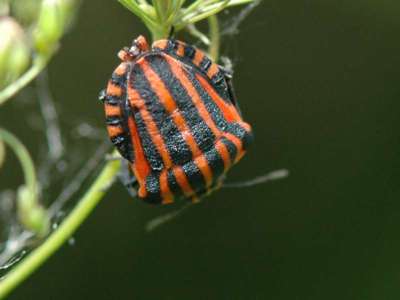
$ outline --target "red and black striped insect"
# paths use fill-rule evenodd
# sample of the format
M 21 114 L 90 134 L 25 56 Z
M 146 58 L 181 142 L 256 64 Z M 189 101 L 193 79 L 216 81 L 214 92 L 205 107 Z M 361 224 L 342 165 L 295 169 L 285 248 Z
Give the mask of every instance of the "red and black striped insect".
M 101 92 L 100 98 L 104 103 L 108 133 L 112 142 L 123 157 L 129 161 L 129 165 L 138 185 L 138 197 L 149 203 L 170 203 L 180 198 L 196 201 L 203 195 L 207 194 L 220 186 L 229 168 L 241 159 L 252 140 L 251 126 L 243 121 L 232 87 L 230 74 L 223 68 L 213 62 L 201 51 L 180 41 L 169 39 L 155 41 L 150 49 L 143 35 L 133 41 L 131 48 L 123 48 L 118 55 L 122 62 L 114 71 L 108 83 L 107 89 Z

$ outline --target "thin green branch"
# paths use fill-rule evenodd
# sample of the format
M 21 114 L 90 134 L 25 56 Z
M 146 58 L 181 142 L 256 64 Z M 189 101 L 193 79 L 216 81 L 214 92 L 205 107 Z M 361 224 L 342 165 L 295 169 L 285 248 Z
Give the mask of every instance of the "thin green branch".
M 198 39 L 203 43 L 208 46 L 210 45 L 210 40 L 207 35 L 203 33 L 199 30 L 198 30 L 194 24 L 189 24 L 186 28 L 187 31 L 193 36 Z
M 209 26 L 210 43 L 209 46 L 209 54 L 211 57 L 213 61 L 217 63 L 219 58 L 220 40 L 220 35 L 219 24 L 218 19 L 216 15 L 213 15 L 208 18 Z
M 133 0 L 117 0 L 123 5 L 135 14 L 143 21 L 150 31 L 155 40 L 165 38 L 167 38 L 172 27 L 177 31 L 184 29 L 184 28 L 218 13 L 228 7 L 252 2 L 255 0 L 197 0 L 195 1 L 185 8 L 182 7 L 186 0 L 152 0 L 152 6 L 145 1 Z
M 242 5 L 248 3 L 254 2 L 256 0 L 231 0 L 228 6 Z
M 163 23 L 168 12 L 169 8 L 169 2 L 171 1 L 164 0 L 158 1 L 160 0 L 153 0 L 153 5 L 155 9 L 157 17 L 159 23 Z
M 185 9 L 184 9 L 183 13 L 186 14 L 188 14 L 195 11 L 196 10 L 202 5 L 203 5 L 208 1 L 204 0 L 197 0 Z
M 142 4 L 139 4 L 134 1 L 130 0 L 118 0 L 119 2 L 129 10 L 139 17 L 145 24 L 148 28 L 158 27 L 158 24 L 154 18 L 155 17 L 155 13 L 153 7 L 147 4 L 146 5 Z
M 7 144 L 13 151 L 17 157 L 21 165 L 23 171 L 25 184 L 19 187 L 17 195 L 17 208 L 18 218 L 21 224 L 28 230 L 34 233 L 37 237 L 42 238 L 48 234 L 50 226 L 46 210 L 40 205 L 38 197 L 39 193 L 38 182 L 36 177 L 36 173 L 33 161 L 30 156 L 28 151 L 22 143 L 13 135 L 0 127 L 0 140 Z
M 58 229 L 51 234 L 43 243 L 24 259 L 14 268 L 12 269 L 0 283 L 0 299 L 4 299 L 8 294 L 31 274 L 39 267 L 56 251 L 66 242 L 88 216 L 103 197 L 117 173 L 120 167 L 120 161 L 116 160 L 107 162 L 97 178 L 81 199 L 74 209 L 63 222 Z
M 191 14 L 185 14 L 182 18 L 182 24 L 192 23 L 192 24 L 204 19 L 212 15 L 214 15 L 218 13 L 224 9 L 229 5 L 229 0 L 224 0 L 226 1 L 214 3 L 207 6 L 206 6 L 198 11 L 196 11 Z
M 27 150 L 23 144 L 13 135 L 4 129 L 0 128 L 0 140 L 4 141 L 13 151 L 17 157 L 21 165 L 23 172 L 26 185 L 31 193 L 32 196 L 36 195 L 37 191 L 37 182 L 35 169 L 34 164 Z

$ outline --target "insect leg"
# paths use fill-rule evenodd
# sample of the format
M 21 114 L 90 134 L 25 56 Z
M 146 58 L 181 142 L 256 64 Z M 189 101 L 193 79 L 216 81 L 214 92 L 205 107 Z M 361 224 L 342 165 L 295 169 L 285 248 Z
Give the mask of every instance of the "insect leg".
M 129 163 L 124 159 L 122 159 L 121 163 L 122 165 L 121 170 L 118 175 L 118 178 L 127 190 L 129 194 L 132 198 L 137 196 L 138 182 L 136 178 L 132 173 L 130 170 Z

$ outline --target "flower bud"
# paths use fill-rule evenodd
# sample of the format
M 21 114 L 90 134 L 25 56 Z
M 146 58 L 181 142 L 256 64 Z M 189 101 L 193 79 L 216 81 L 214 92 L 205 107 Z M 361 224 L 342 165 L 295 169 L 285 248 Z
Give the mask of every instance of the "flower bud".
M 18 218 L 21 223 L 26 229 L 31 231 L 35 233 L 38 237 L 44 237 L 49 231 L 50 225 L 50 221 L 47 212 L 41 205 L 37 203 L 36 195 L 32 194 L 32 192 L 26 186 L 22 186 L 18 189 L 17 200 Z
M 26 69 L 29 63 L 30 53 L 24 32 L 18 23 L 13 19 L 9 17 L 1 17 L 0 20 L 0 89 L 18 78 L 21 73 Z
M 40 0 L 17 0 L 15 1 L 10 1 L 10 8 L 12 16 L 21 24 L 25 26 L 29 26 L 30 25 L 37 20 L 38 15 L 40 7 L 42 1 Z
M 43 0 L 34 34 L 34 40 L 36 49 L 40 53 L 46 54 L 52 51 L 56 46 L 59 40 L 69 24 L 71 19 L 75 1 L 73 0 Z
M 41 206 L 37 206 L 30 212 L 29 216 L 28 225 L 29 225 L 28 229 L 29 229 L 35 233 L 39 238 L 44 237 L 47 235 L 50 229 L 50 221 L 48 217 L 47 211 Z
M 23 185 L 24 186 L 20 186 L 18 190 L 17 197 L 18 211 L 21 218 L 21 219 L 25 219 L 24 218 L 23 216 L 27 214 L 27 212 L 31 211 L 35 205 L 36 199 L 35 200 L 35 195 L 32 195 L 31 191 L 29 190 L 27 186 Z

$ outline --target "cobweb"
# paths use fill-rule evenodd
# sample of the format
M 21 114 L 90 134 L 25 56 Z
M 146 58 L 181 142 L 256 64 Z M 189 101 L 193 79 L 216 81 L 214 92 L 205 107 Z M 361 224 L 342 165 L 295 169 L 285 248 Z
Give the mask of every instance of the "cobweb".
M 51 222 L 51 230 L 55 230 L 75 204 L 72 200 L 79 197 L 75 197 L 102 164 L 107 152 L 110 148 L 110 144 L 106 138 L 103 130 L 96 128 L 85 122 L 74 124 L 72 130 L 63 132 L 61 128 L 55 102 L 49 88 L 47 73 L 43 72 L 36 80 L 33 90 L 29 90 L 29 97 L 23 92 L 15 102 L 23 102 L 24 111 L 33 114 L 26 117 L 36 123 L 32 127 L 41 129 L 46 142 L 41 144 L 45 145 L 40 151 L 38 161 L 37 171 L 40 184 L 40 202 L 47 207 Z M 0 279 L 4 276 L 12 266 L 23 258 L 31 250 L 39 245 L 44 240 L 38 240 L 34 234 L 24 229 L 18 221 L 15 204 L 16 200 L 16 193 L 11 190 L 0 190 L 0 221 L 1 227 L 0 244 Z M 87 157 L 83 157 L 81 147 L 93 149 L 92 154 Z M 27 111 L 26 106 L 36 102 L 38 106 Z M 57 194 L 57 197 L 48 196 Z M 26 97 L 31 98 L 27 102 Z
M 46 141 L 45 146 L 39 155 L 37 172 L 41 188 L 41 201 L 47 207 L 51 218 L 52 230 L 56 229 L 76 203 L 72 201 L 81 190 L 90 180 L 102 164 L 110 147 L 103 130 L 84 122 L 77 123 L 71 131 L 63 132 L 60 125 L 59 114 L 56 108 L 55 101 L 51 93 L 46 72 L 44 72 L 36 80 L 34 89 L 35 99 L 31 99 L 31 103 L 38 103 L 38 111 L 34 119 L 40 119 L 42 125 L 36 127 L 41 128 Z M 0 280 L 10 269 L 33 249 L 39 245 L 44 240 L 38 240 L 33 234 L 22 227 L 16 218 L 16 195 L 14 191 L 0 189 Z M 233 14 L 230 11 L 221 26 L 221 38 L 234 37 L 239 31 L 239 26 L 262 1 L 258 0 Z M 193 205 L 183 204 L 180 208 L 172 210 L 171 212 L 151 220 L 146 224 L 144 230 L 150 232 L 169 221 L 173 220 L 183 213 Z M 288 173 L 287 170 L 279 170 L 244 182 L 225 184 L 226 188 L 250 186 L 285 177 Z M 82 157 L 82 147 L 93 149 L 88 157 Z M 224 64 L 231 64 L 231 60 L 222 57 Z M 57 196 L 53 198 L 54 190 L 58 190 Z M 69 244 L 73 244 L 73 237 Z M 26 92 L 21 94 L 26 97 Z

